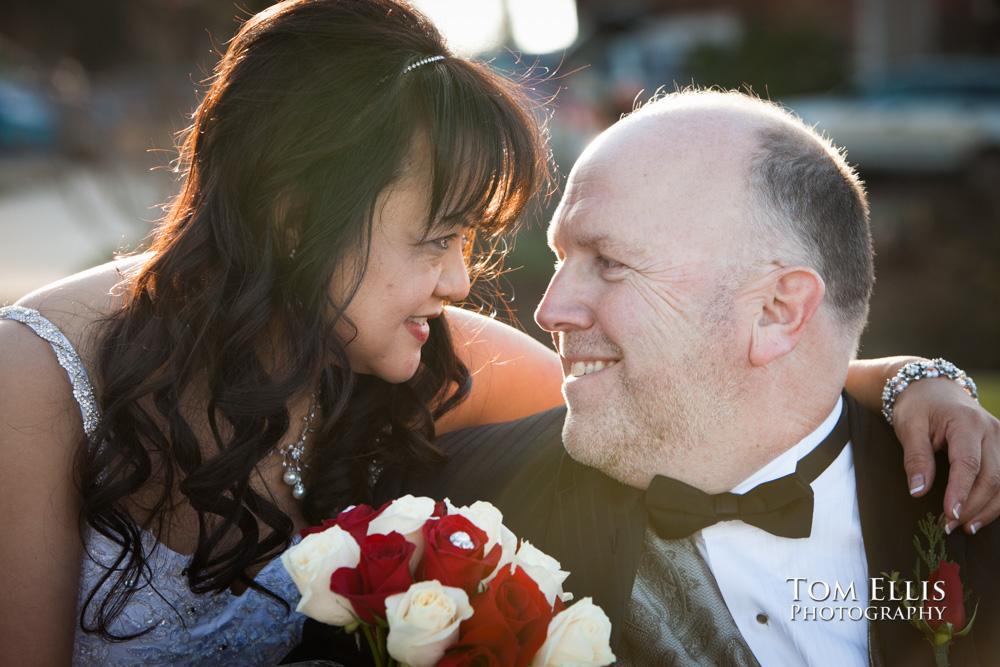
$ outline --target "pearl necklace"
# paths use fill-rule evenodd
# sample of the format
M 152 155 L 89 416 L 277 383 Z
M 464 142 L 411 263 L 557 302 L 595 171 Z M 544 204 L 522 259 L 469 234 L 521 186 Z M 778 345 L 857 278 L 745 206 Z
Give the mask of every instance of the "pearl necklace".
M 283 480 L 286 484 L 293 487 L 292 494 L 295 499 L 300 500 L 305 496 L 306 490 L 302 480 L 302 466 L 301 459 L 304 453 L 308 434 L 313 432 L 312 425 L 318 405 L 315 400 L 315 395 L 310 395 L 313 400 L 308 416 L 303 417 L 304 427 L 301 435 L 297 441 L 293 444 L 281 446 L 278 450 L 282 457 L 282 464 L 284 469 Z

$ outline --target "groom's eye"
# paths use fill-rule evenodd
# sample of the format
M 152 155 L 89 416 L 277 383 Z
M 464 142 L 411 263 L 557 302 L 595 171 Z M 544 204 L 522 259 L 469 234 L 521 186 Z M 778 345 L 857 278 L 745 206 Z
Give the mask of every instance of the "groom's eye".
M 614 270 L 626 266 L 622 263 L 604 256 L 598 255 L 597 260 L 602 270 Z

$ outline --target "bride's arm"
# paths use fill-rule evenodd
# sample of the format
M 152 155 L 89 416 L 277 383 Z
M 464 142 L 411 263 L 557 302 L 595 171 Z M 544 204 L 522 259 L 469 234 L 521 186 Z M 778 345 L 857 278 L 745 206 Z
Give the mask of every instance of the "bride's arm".
M 0 665 L 68 665 L 71 661 L 82 550 L 77 521 L 81 501 L 73 481 L 74 455 L 83 437 L 82 419 L 67 376 L 57 362 L 52 349 L 24 325 L 11 320 L 0 320 L 0 427 L 0 614 Z
M 1000 421 L 979 405 L 953 380 L 945 378 L 927 378 L 910 384 L 897 398 L 893 412 L 893 426 L 904 448 L 904 464 L 913 496 L 923 496 L 931 487 L 935 477 L 934 452 L 947 445 L 950 468 L 943 507 L 950 531 L 961 523 L 969 533 L 1000 516 Z M 892 357 L 851 362 L 846 389 L 870 410 L 880 413 L 882 390 L 887 380 L 906 364 L 920 359 L 915 357 Z
M 562 374 L 560 361 L 554 351 L 517 329 L 482 315 L 455 308 L 449 307 L 446 314 L 456 352 L 474 377 L 469 397 L 459 406 L 442 417 L 436 424 L 438 434 L 470 426 L 514 420 L 560 405 L 563 401 L 561 393 Z

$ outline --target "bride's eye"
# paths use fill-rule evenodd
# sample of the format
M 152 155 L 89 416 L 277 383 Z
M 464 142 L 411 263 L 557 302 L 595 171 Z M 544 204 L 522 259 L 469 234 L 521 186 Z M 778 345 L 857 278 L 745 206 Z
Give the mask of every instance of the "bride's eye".
M 449 235 L 429 240 L 427 243 L 440 250 L 446 251 L 450 248 L 450 244 L 461 236 L 462 236 L 464 244 L 464 236 L 457 233 L 454 233 Z

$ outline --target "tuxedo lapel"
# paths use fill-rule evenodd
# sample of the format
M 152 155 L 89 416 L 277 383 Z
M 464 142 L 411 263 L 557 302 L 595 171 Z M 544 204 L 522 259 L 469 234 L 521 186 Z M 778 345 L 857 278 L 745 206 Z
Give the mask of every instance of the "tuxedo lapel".
M 597 470 L 577 463 L 565 453 L 561 462 L 543 550 L 558 557 L 564 570 L 571 572 L 565 586 L 576 598 L 589 597 L 607 613 L 612 623 L 611 645 L 614 650 L 619 644 L 633 586 L 647 520 L 642 491 L 616 482 Z

